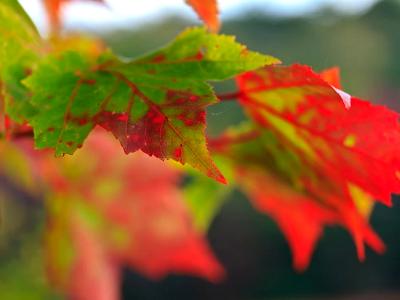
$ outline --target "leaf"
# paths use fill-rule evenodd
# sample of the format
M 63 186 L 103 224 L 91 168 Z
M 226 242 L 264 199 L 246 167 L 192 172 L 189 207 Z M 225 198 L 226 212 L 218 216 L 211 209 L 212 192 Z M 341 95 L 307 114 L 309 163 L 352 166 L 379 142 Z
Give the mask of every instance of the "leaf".
M 179 189 L 180 172 L 157 160 L 140 154 L 125 156 L 120 151 L 119 145 L 104 130 L 96 130 L 89 138 L 84 148 L 71 157 L 63 158 L 61 166 L 54 158 L 44 160 L 42 169 L 50 183 L 52 192 L 47 201 L 48 219 L 46 242 L 49 271 L 54 283 L 64 291 L 69 291 L 72 298 L 81 300 L 92 299 L 94 294 L 99 293 L 98 299 L 116 299 L 116 291 L 121 268 L 127 264 L 141 274 L 153 279 L 158 279 L 170 273 L 180 273 L 200 276 L 213 281 L 220 280 L 223 270 L 212 254 L 202 234 L 195 230 L 183 201 L 183 197 Z
M 20 116 L 26 114 L 29 110 L 29 106 L 27 100 L 29 94 L 26 88 L 21 83 L 22 79 L 28 76 L 32 69 L 33 64 L 38 60 L 40 49 L 40 38 L 36 30 L 29 19 L 21 12 L 22 8 L 14 1 L 9 1 L 0 3 L 0 38 L 1 40 L 0 47 L 0 117 L 1 131 L 5 131 L 6 113 L 16 121 L 21 122 L 23 118 Z
M 30 226 L 24 230 L 23 234 L 18 235 L 18 243 L 11 243 L 2 250 L 2 258 L 0 266 L 0 298 L 8 300 L 57 300 L 61 298 L 53 292 L 47 282 L 43 266 L 44 257 L 41 246 L 41 234 L 40 230 L 43 224 L 39 218 L 35 217 L 36 224 L 33 220 L 28 221 L 24 220 Z M 4 233 L 5 228 L 4 220 L 2 220 L 2 240 L 7 243 Z M 29 207 L 29 212 L 25 212 L 32 218 L 32 207 Z M 10 223 L 16 222 L 10 218 Z M 2 194 L 2 201 L 5 201 L 4 196 Z M 9 200 L 15 202 L 15 198 Z
M 220 26 L 220 22 L 218 16 L 218 7 L 217 0 L 186 0 L 186 1 L 196 12 L 199 16 L 205 23 L 209 27 L 211 31 L 216 32 L 218 31 Z
M 228 199 L 233 190 L 233 184 L 226 185 L 222 185 L 214 181 L 195 172 L 191 172 L 189 182 L 184 186 L 183 191 L 186 204 L 187 203 L 190 210 L 194 225 L 202 232 L 207 232 L 214 218 Z M 223 159 L 219 158 L 217 159 L 218 165 L 222 170 L 229 182 L 233 182 L 233 175 L 230 166 Z
M 99 124 L 112 132 L 120 141 L 126 153 L 139 150 L 162 159 L 173 159 L 183 164 L 187 163 L 220 182 L 226 181 L 214 164 L 208 151 L 204 134 L 205 128 L 205 107 L 218 102 L 211 88 L 205 81 L 210 80 L 223 80 L 245 71 L 276 62 L 274 58 L 248 51 L 245 47 L 235 42 L 233 37 L 211 34 L 200 28 L 184 31 L 174 42 L 163 49 L 140 59 L 128 63 L 117 60 L 107 53 L 103 55 L 90 55 L 76 51 L 68 51 L 45 59 L 38 67 L 36 72 L 24 82 L 34 93 L 31 103 L 39 112 L 30 121 L 35 133 L 36 146 L 40 148 L 55 148 L 56 155 L 71 154 L 80 147 L 95 124 Z
M 189 5 L 194 9 L 199 16 L 207 25 L 213 32 L 217 32 L 220 26 L 220 23 L 218 17 L 218 9 L 217 0 L 186 0 Z M 74 1 L 72 0 L 43 0 L 46 9 L 50 24 L 54 32 L 59 31 L 61 26 L 60 15 L 64 4 Z M 101 3 L 105 2 L 102 0 L 78 0 L 81 1 L 89 1 Z M 6 0 L 9 1 L 16 1 L 14 0 Z
M 28 22 L 31 27 L 36 31 L 36 28 L 34 24 L 27 13 L 25 11 L 21 5 L 19 4 L 18 0 L 3 0 L 2 3 L 9 6 L 9 7 L 13 9 L 16 13 L 24 18 L 26 22 Z
M 320 236 L 325 225 L 339 224 L 347 228 L 352 235 L 356 245 L 359 258 L 364 259 L 365 254 L 364 243 L 381 253 L 385 247 L 378 237 L 370 228 L 367 222 L 376 198 L 389 206 L 391 202 L 391 193 L 399 193 L 399 159 L 400 129 L 398 121 L 398 114 L 382 106 L 374 105 L 362 100 L 352 97 L 350 109 L 344 106 L 337 70 L 332 69 L 319 75 L 306 66 L 294 65 L 289 67 L 271 66 L 238 76 L 239 94 L 240 102 L 254 123 L 226 134 L 214 147 L 221 148 L 225 156 L 230 156 L 239 174 L 236 179 L 252 200 L 256 207 L 276 220 L 289 242 L 294 253 L 294 266 L 301 271 L 307 266 L 316 241 Z
M 238 82 L 241 92 L 240 103 L 244 106 L 251 117 L 259 126 L 273 130 L 278 135 L 289 143 L 307 163 L 318 166 L 326 176 L 335 180 L 344 180 L 359 187 L 389 206 L 391 202 L 391 193 L 400 193 L 400 181 L 398 173 L 400 165 L 398 150 L 400 143 L 400 128 L 398 120 L 398 114 L 382 106 L 372 104 L 357 98 L 351 98 L 352 105 L 350 109 L 346 109 L 343 105 L 341 96 L 322 78 L 308 67 L 297 65 L 287 67 L 271 66 L 239 77 Z
M 86 223 L 85 225 L 85 220 L 81 220 L 77 219 L 71 221 L 71 240 L 75 247 L 76 255 L 71 272 L 71 278 L 76 278 L 79 280 L 71 280 L 68 292 L 73 299 L 82 300 L 91 298 L 102 300 L 115 300 L 119 299 L 119 278 L 118 265 L 104 248 L 101 242 L 102 236 L 96 235 Z
M 232 164 L 236 170 L 236 182 L 249 197 L 254 206 L 260 211 L 267 214 L 276 221 L 292 248 L 294 259 L 293 263 L 296 270 L 302 271 L 308 266 L 315 244 L 322 234 L 324 226 L 337 224 L 347 228 L 352 235 L 356 244 L 359 258 L 364 260 L 364 242 L 378 252 L 383 252 L 384 244 L 368 224 L 368 220 L 373 201 L 372 197 L 359 187 L 347 181 L 327 176 L 319 166 L 310 164 L 291 142 L 283 139 L 273 129 L 265 128 L 258 128 L 250 124 L 245 124 L 238 128 L 228 130 L 222 137 L 219 144 L 214 144 L 215 149 L 222 155 L 230 159 Z

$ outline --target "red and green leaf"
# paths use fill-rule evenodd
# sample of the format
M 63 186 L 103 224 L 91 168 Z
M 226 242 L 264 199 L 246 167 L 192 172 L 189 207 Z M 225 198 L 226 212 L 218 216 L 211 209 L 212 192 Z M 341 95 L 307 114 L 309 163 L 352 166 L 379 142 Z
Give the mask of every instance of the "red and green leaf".
M 398 120 L 398 114 L 382 106 L 372 104 L 366 101 L 352 97 L 351 102 L 351 109 L 346 109 L 342 102 L 342 95 L 320 76 L 312 71 L 309 67 L 295 65 L 288 67 L 272 66 L 237 77 L 240 90 L 240 102 L 255 122 L 262 128 L 268 128 L 292 145 L 293 149 L 307 162 L 320 168 L 323 173 L 334 181 L 340 179 L 356 185 L 384 203 L 390 205 L 391 201 L 391 193 L 400 193 L 400 179 L 399 174 L 400 164 L 398 150 L 400 143 L 400 126 Z
M 112 132 L 119 139 L 126 153 L 139 150 L 162 159 L 172 159 L 182 163 L 187 163 L 218 181 L 225 182 L 224 178 L 214 164 L 207 149 L 205 135 L 205 107 L 219 102 L 206 81 L 227 79 L 235 75 L 264 65 L 279 62 L 276 59 L 249 51 L 243 46 L 235 42 L 233 37 L 211 34 L 200 28 L 186 30 L 172 43 L 163 49 L 140 59 L 127 63 L 118 60 L 107 53 L 103 55 L 91 55 L 76 51 L 67 51 L 44 59 L 38 67 L 36 72 L 24 82 L 33 92 L 31 103 L 39 112 L 29 120 L 34 130 L 37 148 L 55 148 L 56 155 L 71 154 L 82 145 L 86 137 L 95 125 L 99 124 Z
M 267 214 L 276 221 L 287 239 L 292 249 L 294 257 L 294 267 L 298 270 L 304 270 L 308 265 L 316 242 L 322 234 L 324 226 L 337 224 L 347 228 L 352 235 L 356 244 L 360 260 L 364 258 L 364 242 L 378 252 L 384 251 L 384 245 L 368 224 L 368 219 L 373 203 L 371 196 L 354 184 L 327 175 L 316 165 L 311 164 L 298 153 L 295 145 L 279 136 L 271 129 L 255 127 L 249 124 L 237 129 L 227 131 L 218 141 L 213 143 L 213 149 L 231 160 L 231 163 L 236 170 L 236 182 L 249 197 L 254 206 L 259 210 Z
M 385 248 L 377 235 L 369 228 L 368 220 L 375 198 L 390 206 L 391 193 L 398 193 L 400 187 L 398 150 L 400 143 L 400 130 L 397 113 L 378 105 L 373 105 L 365 101 L 351 97 L 351 107 L 346 107 L 345 103 L 350 104 L 350 96 L 339 89 L 338 71 L 334 69 L 326 71 L 319 75 L 313 72 L 309 67 L 294 65 L 289 67 L 271 66 L 239 76 L 238 81 L 240 102 L 254 123 L 234 132 L 229 132 L 218 142 L 213 145 L 227 156 L 231 157 L 239 175 L 237 180 L 252 200 L 256 207 L 276 220 L 287 238 L 294 252 L 294 264 L 297 269 L 303 269 L 308 265 L 315 243 L 320 236 L 325 225 L 339 224 L 347 228 L 354 238 L 360 260 L 364 258 L 364 243 L 370 246 L 379 253 Z

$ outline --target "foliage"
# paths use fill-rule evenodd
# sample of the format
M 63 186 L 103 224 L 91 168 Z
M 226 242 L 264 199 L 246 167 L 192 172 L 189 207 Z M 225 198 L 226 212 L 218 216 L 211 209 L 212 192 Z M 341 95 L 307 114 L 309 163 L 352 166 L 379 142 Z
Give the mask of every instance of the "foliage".
M 33 194 L 44 193 L 46 215 L 44 249 L 48 276 L 54 287 L 72 299 L 119 299 L 120 269 L 126 264 L 149 278 L 157 279 L 171 273 L 195 274 L 216 283 L 224 277 L 224 271 L 205 239 L 208 227 L 234 187 L 242 189 L 256 209 L 274 218 L 292 247 L 294 268 L 302 272 L 308 265 L 314 248 L 326 225 L 338 224 L 346 228 L 353 237 L 359 258 L 365 259 L 365 244 L 381 254 L 386 246 L 367 222 L 377 199 L 383 204 L 391 206 L 391 194 L 400 192 L 400 156 L 398 152 L 400 129 L 397 112 L 351 96 L 341 90 L 338 68 L 317 73 L 303 65 L 280 66 L 277 58 L 250 51 L 231 36 L 217 34 L 219 25 L 217 1 L 187 1 L 209 28 L 188 28 L 164 48 L 130 61 L 118 57 L 99 40 L 84 36 L 70 36 L 62 33 L 60 13 L 67 0 L 44 0 L 52 30 L 49 38 L 43 39 L 16 0 L 0 2 L 0 55 L 1 147 L 3 171 Z M 237 100 L 247 115 L 247 122 L 228 129 L 218 138 L 206 137 L 206 108 L 219 102 Z M 238 90 L 228 94 L 216 95 L 210 82 L 230 80 L 235 77 Z M 27 178 L 14 174 L 13 161 L 26 168 Z

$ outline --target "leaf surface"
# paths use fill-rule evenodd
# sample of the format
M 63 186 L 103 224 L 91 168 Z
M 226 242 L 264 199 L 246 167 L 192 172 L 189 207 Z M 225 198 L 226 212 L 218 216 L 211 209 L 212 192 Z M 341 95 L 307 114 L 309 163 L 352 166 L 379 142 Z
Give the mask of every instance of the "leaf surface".
M 326 175 L 334 180 L 343 179 L 360 187 L 374 197 L 386 204 L 391 205 L 391 193 L 400 193 L 400 179 L 397 172 L 400 168 L 398 150 L 400 143 L 400 127 L 397 113 L 388 109 L 384 106 L 374 105 L 366 101 L 352 97 L 350 109 L 346 109 L 342 102 L 342 96 L 326 81 L 308 67 L 297 65 L 287 67 L 272 66 L 237 77 L 241 94 L 240 101 L 254 121 L 262 128 L 269 128 L 292 145 L 302 158 L 310 164 L 318 166 Z
M 237 170 L 237 180 L 257 208 L 275 219 L 284 233 L 294 253 L 294 265 L 299 270 L 303 270 L 308 264 L 316 242 L 321 235 L 324 225 L 338 224 L 348 229 L 355 242 L 359 258 L 363 259 L 365 255 L 364 244 L 368 245 L 378 252 L 382 252 L 385 246 L 368 224 L 368 219 L 376 198 L 387 205 L 391 205 L 391 193 L 398 193 L 400 186 L 398 174 L 399 164 L 400 127 L 398 121 L 398 114 L 386 108 L 351 96 L 351 106 L 346 108 L 345 93 L 340 90 L 338 71 L 334 69 L 328 70 L 319 75 L 306 66 L 295 65 L 291 66 L 268 66 L 262 69 L 239 76 L 238 81 L 240 102 L 254 123 L 227 133 L 214 147 L 222 147 L 224 155 L 230 157 Z
M 362 189 L 344 180 L 329 177 L 317 166 L 311 164 L 303 159 L 303 155 L 296 150 L 295 145 L 283 139 L 270 129 L 255 127 L 249 123 L 238 128 L 229 130 L 224 134 L 221 145 L 214 144 L 215 149 L 229 159 L 236 170 L 236 182 L 249 197 L 254 206 L 260 211 L 267 214 L 276 221 L 284 234 L 293 252 L 295 269 L 301 271 L 307 267 L 316 243 L 322 234 L 324 227 L 328 225 L 340 225 L 346 228 L 354 238 L 360 260 L 365 258 L 364 242 L 378 252 L 383 252 L 384 244 L 368 224 L 368 220 L 373 203 L 373 198 Z
M 205 29 L 195 28 L 186 31 L 162 50 L 128 63 L 120 61 L 109 54 L 93 55 L 76 51 L 69 51 L 49 57 L 40 64 L 37 71 L 25 82 L 34 94 L 31 102 L 39 111 L 30 122 L 34 129 L 36 144 L 39 148 L 54 148 L 57 155 L 72 154 L 83 142 L 96 123 L 113 132 L 127 153 L 139 150 L 162 159 L 173 159 L 181 163 L 187 163 L 218 181 L 225 182 L 224 178 L 213 162 L 207 148 L 204 134 L 205 128 L 205 107 L 218 102 L 213 90 L 206 82 L 210 80 L 223 80 L 245 71 L 279 61 L 271 57 L 248 51 L 245 47 L 235 42 L 233 37 L 207 33 Z

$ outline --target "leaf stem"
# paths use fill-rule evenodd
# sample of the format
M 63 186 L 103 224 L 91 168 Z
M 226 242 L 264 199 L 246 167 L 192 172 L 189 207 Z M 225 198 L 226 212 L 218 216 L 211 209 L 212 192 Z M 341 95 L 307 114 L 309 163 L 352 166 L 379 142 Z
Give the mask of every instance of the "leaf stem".
M 240 144 L 251 141 L 258 138 L 259 137 L 261 133 L 257 130 L 256 129 L 247 132 L 240 135 L 234 136 L 230 136 L 226 134 L 219 137 L 213 138 L 208 137 L 208 145 L 210 150 L 217 153 L 221 153 L 225 151 L 227 147 L 236 144 Z
M 217 94 L 217 98 L 221 101 L 234 101 L 238 99 L 242 94 L 240 91 L 235 91 L 235 92 L 223 94 Z

